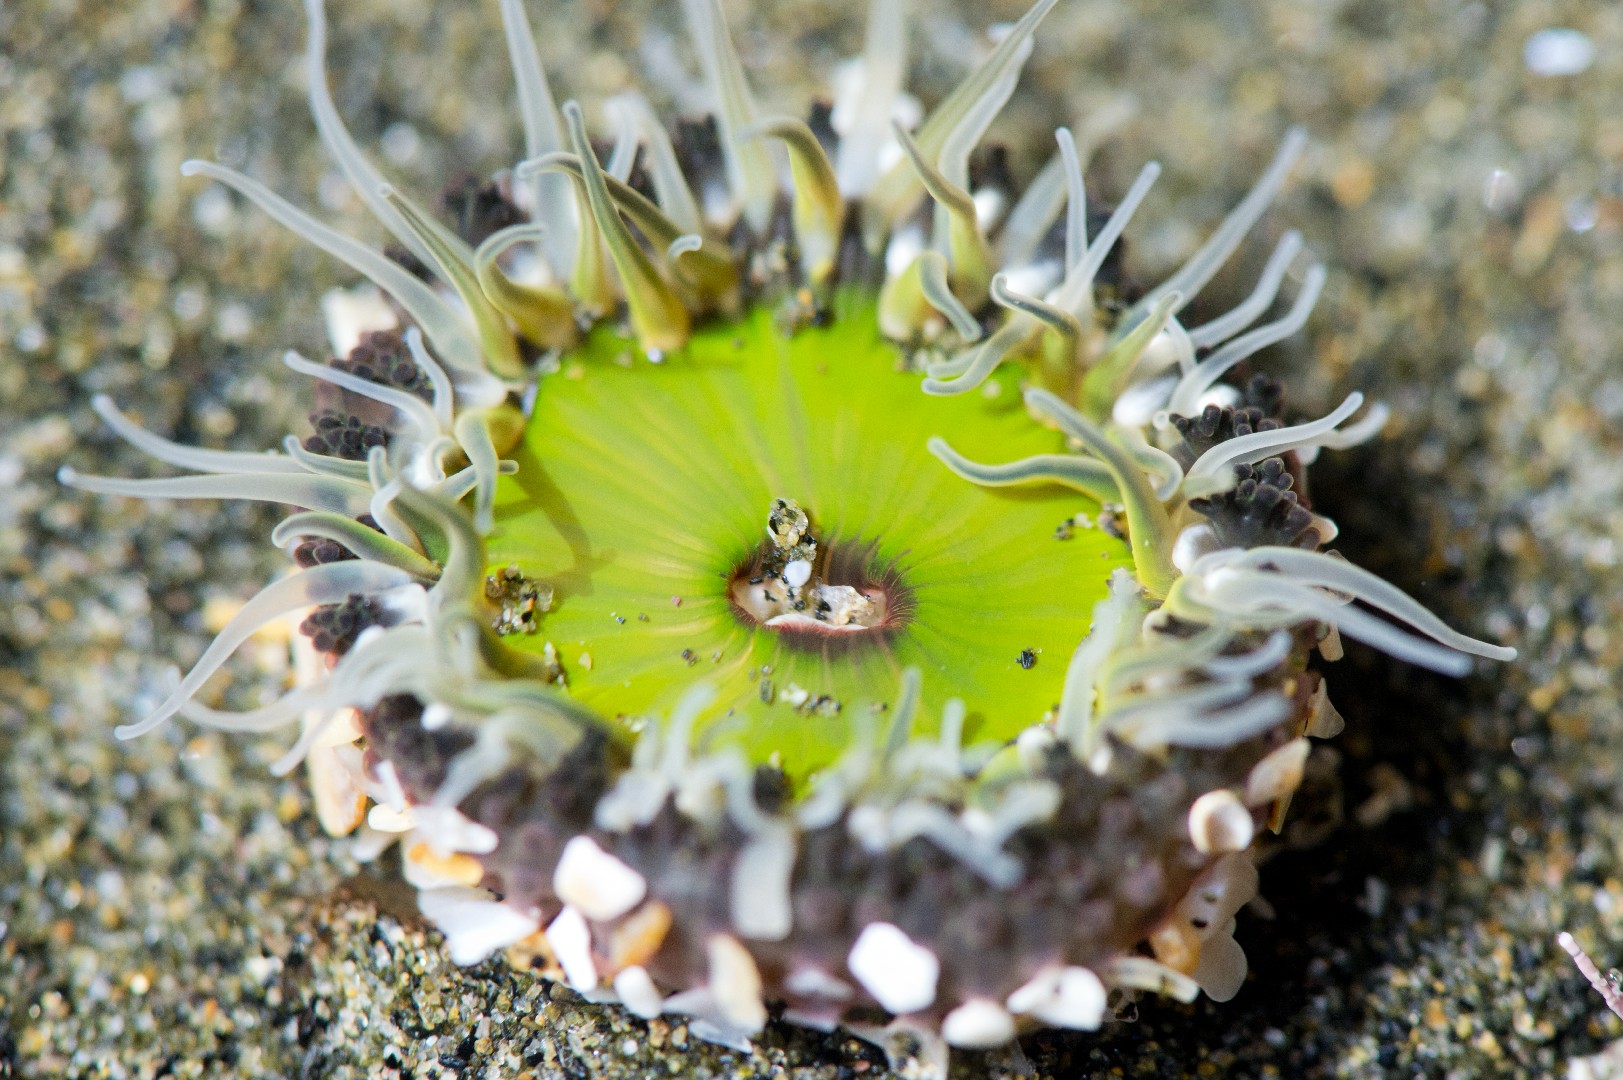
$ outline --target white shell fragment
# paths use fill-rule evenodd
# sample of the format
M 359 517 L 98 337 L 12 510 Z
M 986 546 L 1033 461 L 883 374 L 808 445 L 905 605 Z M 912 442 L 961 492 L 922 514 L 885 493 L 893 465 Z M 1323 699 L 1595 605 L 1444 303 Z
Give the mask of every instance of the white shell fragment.
M 786 583 L 792 588 L 798 588 L 806 584 L 811 579 L 812 565 L 808 560 L 798 559 L 785 564 L 783 571 L 783 577 Z
M 1187 1003 L 1194 1001 L 1200 991 L 1199 984 L 1189 977 L 1148 957 L 1133 955 L 1119 956 L 1111 961 L 1107 973 L 1110 982 L 1115 986 L 1150 991 Z
M 972 998 L 950 1011 L 942 1021 L 942 1036 L 949 1045 L 964 1048 L 988 1048 L 1005 1044 L 1015 1036 L 1015 1023 L 1009 1012 L 996 1002 L 983 998 Z
M 1195 882 L 1178 906 L 1177 915 L 1194 928 L 1201 942 L 1199 962 L 1193 976 L 1195 983 L 1214 1001 L 1229 1001 L 1240 989 L 1249 970 L 1245 954 L 1233 937 L 1236 912 L 1257 895 L 1258 874 L 1250 853 L 1235 853 L 1219 859 Z
M 537 918 L 498 901 L 488 891 L 472 888 L 448 888 L 422 891 L 418 896 L 419 910 L 445 936 L 450 957 L 454 963 L 465 966 L 477 963 L 496 951 L 520 941 L 534 933 L 540 925 Z
M 1251 806 L 1259 806 L 1294 793 L 1301 781 L 1306 760 L 1310 750 L 1310 742 L 1305 738 L 1298 738 L 1270 752 L 1253 766 L 1247 778 L 1244 802 Z
M 1090 969 L 1073 966 L 1053 966 L 1043 970 L 1029 982 L 1009 995 L 1005 1004 L 1011 1012 L 1030 1016 L 1043 1024 L 1079 1030 L 1096 1030 L 1102 1021 L 1106 1004 L 1107 992 L 1100 977 Z
M 922 1010 L 933 1004 L 940 971 L 939 961 L 932 951 L 909 938 L 904 931 L 890 923 L 876 922 L 865 926 L 848 955 L 847 966 L 853 976 L 884 1009 L 898 1016 Z
M 1251 812 L 1232 790 L 1224 788 L 1208 792 L 1196 799 L 1189 810 L 1188 828 L 1191 841 L 1196 850 L 1204 854 L 1218 854 L 1241 851 L 1250 846 L 1255 830 Z
M 736 938 L 726 934 L 717 934 L 708 939 L 707 948 L 709 987 L 720 1015 L 728 1024 L 748 1032 L 760 1031 L 767 1019 L 767 1011 L 762 999 L 763 986 L 759 971 L 748 949 Z
M 586 920 L 579 910 L 566 905 L 545 931 L 547 943 L 564 972 L 566 980 L 572 988 L 584 992 L 596 988 L 600 979 L 591 952 L 591 932 Z
M 662 996 L 645 968 L 638 966 L 631 966 L 622 970 L 614 977 L 612 985 L 622 1004 L 635 1015 L 646 1020 L 659 1016 L 663 1010 Z
M 442 855 L 456 853 L 487 854 L 494 851 L 498 844 L 498 836 L 492 829 L 469 819 L 453 807 L 430 804 L 420 804 L 409 809 L 408 813 L 416 836 L 426 842 L 433 850 Z
M 1322 678 L 1309 705 L 1310 711 L 1304 734 L 1323 739 L 1330 739 L 1340 734 L 1345 729 L 1345 720 L 1329 699 L 1327 685 Z
M 646 897 L 647 883 L 640 873 L 616 857 L 606 852 L 590 837 L 580 834 L 570 839 L 565 846 L 553 875 L 553 889 L 558 898 L 595 922 L 615 919 L 629 912 Z

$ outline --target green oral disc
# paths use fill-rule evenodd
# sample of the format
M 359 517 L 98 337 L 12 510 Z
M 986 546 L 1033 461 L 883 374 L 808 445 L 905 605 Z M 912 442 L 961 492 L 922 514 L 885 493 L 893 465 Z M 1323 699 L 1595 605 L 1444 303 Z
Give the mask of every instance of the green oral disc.
M 786 334 L 759 308 L 740 321 L 711 326 L 661 364 L 650 364 L 623 338 L 599 329 L 542 381 L 513 476 L 501 478 L 488 554 L 493 574 L 510 565 L 553 588 L 553 604 L 534 632 L 509 635 L 507 645 L 538 653 L 554 645 L 572 698 L 634 729 L 638 719 L 665 714 L 688 687 L 704 680 L 719 692 L 698 727 L 712 746 L 736 745 L 755 762 L 776 762 L 796 781 L 837 758 L 856 733 L 874 728 L 909 665 L 923 672 L 921 729 L 930 731 L 947 699 L 964 700 L 966 742 L 1009 739 L 1060 700 L 1066 666 L 1113 569 L 1131 564 L 1125 543 L 1093 527 L 1056 539 L 1056 529 L 1077 513 L 1098 514 L 1097 504 L 1064 488 L 985 489 L 956 477 L 925 450 L 928 437 L 941 434 L 970 459 L 1000 461 L 1064 450 L 1062 437 L 1033 423 L 1020 401 L 1016 367 L 1004 368 L 985 393 L 929 398 L 876 331 L 872 310 L 847 311 L 829 325 Z M 735 603 L 762 551 L 772 552 L 767 521 L 777 499 L 792 500 L 809 515 L 821 571 L 888 602 L 887 626 L 843 631 L 763 625 Z

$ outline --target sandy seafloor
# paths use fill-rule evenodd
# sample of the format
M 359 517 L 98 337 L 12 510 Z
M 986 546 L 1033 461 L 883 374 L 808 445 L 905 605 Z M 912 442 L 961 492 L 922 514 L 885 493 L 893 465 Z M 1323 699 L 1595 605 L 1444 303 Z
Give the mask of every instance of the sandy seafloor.
M 1552 942 L 1566 927 L 1607 963 L 1623 959 L 1623 714 L 1623 57 L 1623 7 L 1599 3 L 1330 0 L 1066 0 L 1047 23 L 1019 97 L 995 131 L 1028 174 L 1051 129 L 1120 92 L 1136 97 L 1141 112 L 1089 171 L 1099 196 L 1115 197 L 1147 156 L 1168 170 L 1128 235 L 1141 277 L 1173 264 L 1242 192 L 1290 123 L 1306 124 L 1315 142 L 1266 234 L 1297 224 L 1333 267 L 1325 297 L 1303 340 L 1262 358 L 1315 408 L 1359 387 L 1392 404 L 1396 418 L 1380 442 L 1319 466 L 1317 497 L 1345 528 L 1339 545 L 1464 625 L 1521 647 L 1524 660 L 1453 684 L 1355 649 L 1329 676 L 1350 730 L 1338 741 L 1341 823 L 1265 866 L 1262 887 L 1276 917 L 1240 916 L 1253 975 L 1230 1004 L 1143 1002 L 1137 1021 L 1093 1034 L 1038 1034 L 1011 1051 L 958 1055 L 955 1076 L 1499 1077 L 1623 1075 L 1623 1061 L 1579 1063 L 1623 1034 Z M 98 500 L 58 488 L 55 468 L 150 476 L 149 465 L 102 430 L 87 402 L 104 390 L 158 431 L 215 447 L 264 448 L 303 422 L 305 384 L 277 363 L 282 347 L 321 352 L 317 297 L 346 273 L 232 197 L 176 174 L 185 156 L 215 156 L 375 237 L 323 158 L 303 109 L 298 5 L 258 0 L 19 1 L 0 4 L 0 1060 L 0 1076 L 828 1077 L 885 1076 L 883 1057 L 858 1041 L 772 1026 L 749 1056 L 696 1043 L 678 1023 L 643 1024 L 493 963 L 456 970 L 385 865 L 363 868 L 317 827 L 300 780 L 268 776 L 277 740 L 237 741 L 176 725 L 132 744 L 114 742 L 110 728 L 155 702 L 167 664 L 195 659 L 215 623 L 282 564 L 267 542 L 273 507 Z M 430 196 L 455 167 L 498 169 L 519 153 L 495 3 L 335 2 L 334 92 L 358 135 L 408 187 Z M 684 90 L 670 2 L 532 3 L 561 95 L 596 99 L 636 78 L 663 101 Z M 860 47 L 862 14 L 853 3 L 728 4 L 762 98 L 799 109 L 810 77 Z M 922 94 L 938 98 L 989 20 L 1017 15 L 1018 2 L 929 3 L 913 57 Z M 1536 76 L 1523 63 L 1528 35 L 1551 25 L 1582 29 L 1597 55 L 1581 75 Z M 285 667 L 275 643 L 250 646 L 231 668 L 223 700 L 244 704 L 280 685 Z M 1220 279 L 1219 300 L 1250 288 L 1246 272 Z M 1246 250 L 1253 271 L 1268 239 Z

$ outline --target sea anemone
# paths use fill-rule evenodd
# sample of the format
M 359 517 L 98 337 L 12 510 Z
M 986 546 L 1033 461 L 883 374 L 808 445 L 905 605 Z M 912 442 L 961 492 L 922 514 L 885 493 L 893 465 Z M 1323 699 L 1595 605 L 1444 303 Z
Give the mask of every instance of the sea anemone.
M 264 455 L 188 448 L 143 429 L 103 397 L 95 408 L 119 436 L 191 475 L 139 481 L 63 473 L 65 483 L 114 496 L 252 499 L 296 507 L 271 535 L 296 568 L 249 600 L 158 707 L 118 733 L 134 737 L 178 717 L 229 732 L 299 728 L 276 770 L 307 766 L 322 825 L 373 853 L 397 839 L 421 908 L 462 964 L 499 952 L 640 1016 L 687 1015 L 697 1035 L 742 1046 L 781 1004 L 785 1020 L 851 1031 L 940 1069 L 949 1046 L 997 1046 L 1031 1025 L 1094 1030 L 1136 991 L 1228 999 L 1246 975 L 1233 915 L 1256 894 L 1253 839 L 1282 822 L 1310 746 L 1342 726 L 1309 656 L 1337 659 L 1343 635 L 1446 674 L 1515 653 L 1453 631 L 1395 587 L 1329 552 L 1336 526 L 1309 506 L 1304 472 L 1317 454 L 1371 438 L 1387 415 L 1354 392 L 1325 416 L 1292 422 L 1273 378 L 1228 381 L 1240 363 L 1304 326 L 1326 277 L 1319 263 L 1302 270 L 1284 312 L 1265 320 L 1303 255 L 1297 233 L 1280 238 L 1251 293 L 1230 311 L 1185 327 L 1192 300 L 1255 229 L 1307 140 L 1292 130 L 1252 190 L 1183 266 L 1149 289 L 1121 272 L 1121 237 L 1160 170 L 1150 163 L 1108 213 L 1087 204 L 1084 141 L 1060 128 L 1053 160 L 1022 187 L 980 176 L 976 156 L 1056 0 L 1039 0 L 953 92 L 909 128 L 903 5 L 875 4 L 866 52 L 840 98 L 805 121 L 759 110 L 713 0 L 684 0 L 714 112 L 669 134 L 635 93 L 605 104 L 599 140 L 577 102 L 554 103 L 521 0 L 500 3 L 526 141 L 524 159 L 489 183 L 461 189 L 448 224 L 388 183 L 351 138 L 328 93 L 321 0 L 307 0 L 309 101 L 324 145 L 393 241 L 381 252 L 331 229 L 245 175 L 204 161 L 182 167 L 228 186 L 369 280 L 326 304 L 335 360 L 284 359 L 316 383 L 310 433 Z M 239 714 L 204 707 L 197 693 L 253 632 L 296 617 L 306 677 L 274 704 Z

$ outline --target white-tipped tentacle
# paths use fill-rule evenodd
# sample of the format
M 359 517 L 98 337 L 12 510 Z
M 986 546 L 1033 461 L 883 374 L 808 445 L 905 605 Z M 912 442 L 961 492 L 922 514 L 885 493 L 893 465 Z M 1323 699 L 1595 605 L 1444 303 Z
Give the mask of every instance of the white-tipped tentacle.
M 1327 432 L 1316 440 L 1313 446 L 1303 448 L 1297 452 L 1304 464 L 1311 464 L 1321 449 L 1339 450 L 1357 446 L 1376 436 L 1390 417 L 1392 411 L 1383 401 L 1372 404 L 1363 418 L 1342 428 Z M 1326 543 L 1334 537 L 1327 534 L 1322 539 Z
M 534 159 L 565 149 L 561 116 L 546 79 L 522 0 L 500 0 L 505 38 L 514 75 L 521 122 L 525 138 L 525 158 Z M 545 229 L 539 241 L 545 262 L 555 281 L 566 277 L 575 257 L 579 233 L 574 194 L 568 176 L 552 173 L 530 173 L 525 179 L 529 192 L 531 219 Z
M 1211 567 L 1247 568 L 1285 576 L 1301 583 L 1347 595 L 1400 619 L 1447 647 L 1469 654 L 1502 661 L 1515 660 L 1517 650 L 1476 639 L 1455 630 L 1417 601 L 1384 579 L 1343 559 L 1328 554 L 1295 548 L 1270 546 L 1237 551 L 1215 553 L 1196 565 L 1196 573 L 1207 573 Z
M 921 253 L 919 257 L 919 282 L 926 301 L 952 325 L 953 329 L 966 344 L 978 341 L 982 335 L 982 328 L 974 316 L 952 291 L 948 279 L 948 260 L 938 249 Z
M 411 326 L 404 330 L 403 339 L 414 362 L 428 379 L 432 390 L 431 403 L 439 431 L 447 431 L 451 428 L 455 396 L 452 378 L 442 365 L 430 354 L 417 327 Z M 480 374 L 496 382 L 495 377 L 487 375 L 481 371 Z
M 1265 266 L 1252 293 L 1227 313 L 1189 331 L 1190 340 L 1198 348 L 1215 346 L 1251 324 L 1272 305 L 1289 267 L 1303 247 L 1301 232 L 1293 229 L 1286 232 L 1280 239 Z
M 430 287 L 380 253 L 323 224 L 247 176 L 215 163 L 192 159 L 181 164 L 182 176 L 204 175 L 237 191 L 295 234 L 356 270 L 401 304 L 413 321 L 420 325 L 437 349 L 456 367 L 478 370 L 485 366 L 481 349 L 470 322 Z
M 682 0 L 687 22 L 714 100 L 716 120 L 733 201 L 753 230 L 761 234 L 766 231 L 777 190 L 777 172 L 766 144 L 743 133 L 756 122 L 756 109 L 717 0 Z
M 1215 445 L 1199 457 L 1186 473 L 1185 482 L 1189 490 L 1212 482 L 1220 484 L 1229 479 L 1223 471 L 1234 464 L 1253 462 L 1299 448 L 1318 445 L 1323 437 L 1332 432 L 1363 405 L 1363 395 L 1355 390 L 1331 413 L 1316 421 L 1240 436 Z
M 368 471 L 364 462 L 317 453 L 307 450 L 296 436 L 290 434 L 283 437 L 283 447 L 289 457 L 300 464 L 310 473 L 332 476 L 352 481 L 364 483 L 368 481 Z
M 1021 343 L 1031 331 L 1033 324 L 1022 318 L 1016 317 L 1008 321 L 990 336 L 970 349 L 966 349 L 955 361 L 931 367 L 929 375 L 921 384 L 925 393 L 940 396 L 947 396 L 965 393 L 980 387 L 1008 354 Z M 961 372 L 949 381 L 943 376 L 958 372 L 961 363 Z
M 299 474 L 308 470 L 298 462 L 272 453 L 210 450 L 182 445 L 148 431 L 137 424 L 119 410 L 108 395 L 99 393 L 92 397 L 92 407 L 113 432 L 132 446 L 165 463 L 197 472 L 230 474 L 283 472 Z
M 290 349 L 284 353 L 283 362 L 291 369 L 321 381 L 327 382 L 395 409 L 415 428 L 414 437 L 419 444 L 427 442 L 440 432 L 440 428 L 434 410 L 414 394 L 375 382 L 329 366 L 311 361 Z
M 703 219 L 696 200 L 681 171 L 673 145 L 664 125 L 659 122 L 646 98 L 636 91 L 626 91 L 610 99 L 607 105 L 619 109 L 635 127 L 644 147 L 646 166 L 658 206 L 683 233 L 697 235 L 703 231 Z
M 250 636 L 272 621 L 308 605 L 340 602 L 350 594 L 371 595 L 412 583 L 411 575 L 394 567 L 358 561 L 347 561 L 314 567 L 272 583 L 244 604 L 241 610 L 225 626 L 174 691 L 157 708 L 139 723 L 117 727 L 114 734 L 121 739 L 131 739 L 155 729 L 176 713 Z
M 1067 198 L 1069 179 L 1064 159 L 1056 152 L 1031 180 L 1006 217 L 998 241 L 998 253 L 1003 266 L 1011 268 L 1025 267 L 1035 260 L 1038 248 Z
M 1196 415 L 1203 403 L 1202 398 L 1215 383 L 1234 366 L 1258 351 L 1295 333 L 1304 326 L 1318 299 L 1326 279 L 1326 270 L 1322 264 L 1315 264 L 1306 273 L 1301 289 L 1287 314 L 1278 320 L 1245 334 L 1222 347 L 1199 363 L 1182 378 L 1172 394 L 1167 406 L 1169 412 L 1187 416 Z
M 325 66 L 327 28 L 323 0 L 304 0 L 309 30 L 305 62 L 308 101 L 321 141 L 355 192 L 379 221 L 426 266 L 434 267 L 440 262 L 435 253 L 421 241 L 398 210 L 379 193 L 387 183 L 361 151 L 338 114 L 330 94 Z M 471 268 L 471 254 L 466 245 L 447 231 L 441 230 L 447 243 Z
M 1153 161 L 1145 165 L 1104 226 L 1088 246 L 1084 258 L 1068 269 L 1062 284 L 1046 299 L 1056 306 L 1073 313 L 1086 322 L 1092 319 L 1092 285 L 1095 276 L 1160 173 L 1161 165 Z M 1134 309 L 1142 314 L 1150 308 Z M 1122 328 L 1117 328 L 1118 336 L 1126 331 Z
M 65 485 L 96 493 L 140 498 L 215 499 L 271 502 L 313 510 L 327 510 L 356 515 L 365 512 L 372 492 L 367 486 L 329 476 L 280 472 L 210 474 L 168 478 L 134 479 L 81 474 L 69 465 L 58 469 L 58 480 Z
M 1273 201 L 1308 140 L 1303 128 L 1292 128 L 1287 134 L 1274 158 L 1254 187 L 1224 220 L 1213 234 L 1179 270 L 1140 299 L 1132 310 L 1135 315 L 1148 311 L 1166 294 L 1176 290 L 1183 296 L 1182 304 L 1187 305 L 1227 260 Z
M 389 469 L 386 451 L 381 447 L 374 447 L 369 454 L 367 461 L 373 492 L 368 505 L 368 512 L 389 538 L 422 554 L 425 549 L 415 531 L 395 510 L 393 504 L 400 495 L 405 483 L 403 477 Z
M 842 133 L 834 164 L 840 192 L 849 199 L 867 193 L 887 163 L 882 159 L 886 147 L 893 144 L 892 126 L 897 98 L 901 95 L 906 63 L 906 24 L 908 0 L 890 0 L 870 4 L 865 49 L 861 62 L 860 84 L 851 96 L 850 121 Z

